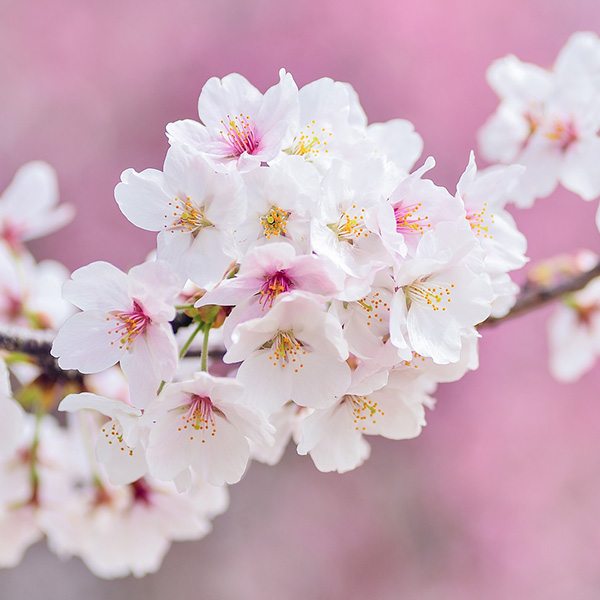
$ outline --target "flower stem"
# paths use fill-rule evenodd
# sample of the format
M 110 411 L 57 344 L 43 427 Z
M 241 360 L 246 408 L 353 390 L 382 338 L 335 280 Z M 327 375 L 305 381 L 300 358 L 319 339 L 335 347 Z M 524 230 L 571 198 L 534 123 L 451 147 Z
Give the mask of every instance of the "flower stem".
M 209 337 L 212 323 L 207 323 L 204 330 L 204 334 L 203 341 L 201 359 L 201 371 L 208 372 L 208 353 L 209 355 L 208 349 Z
M 30 449 L 30 472 L 31 496 L 30 502 L 35 505 L 38 502 L 39 488 L 38 453 L 40 437 L 40 429 L 42 420 L 44 413 L 39 404 L 36 405 L 34 432 L 32 443 Z
M 179 359 L 184 358 L 186 354 L 198 333 L 203 329 L 205 324 L 203 322 L 198 324 L 190 336 L 181 349 L 179 355 Z

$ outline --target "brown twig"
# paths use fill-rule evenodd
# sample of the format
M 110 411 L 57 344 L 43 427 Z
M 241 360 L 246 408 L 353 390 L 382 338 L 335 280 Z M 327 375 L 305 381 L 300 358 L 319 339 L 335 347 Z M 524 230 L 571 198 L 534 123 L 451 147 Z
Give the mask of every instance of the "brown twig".
M 496 318 L 490 317 L 480 324 L 478 328 L 494 326 L 502 322 L 527 313 L 535 309 L 551 302 L 571 293 L 581 290 L 593 279 L 600 276 L 600 261 L 593 268 L 554 285 L 544 286 L 528 285 L 523 288 L 518 296 L 515 304 L 512 308 L 505 316 Z

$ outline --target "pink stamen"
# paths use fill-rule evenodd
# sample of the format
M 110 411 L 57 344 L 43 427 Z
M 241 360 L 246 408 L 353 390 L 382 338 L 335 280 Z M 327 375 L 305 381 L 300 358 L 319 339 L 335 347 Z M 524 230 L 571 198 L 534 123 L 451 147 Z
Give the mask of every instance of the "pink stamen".
M 220 132 L 222 136 L 228 144 L 232 152 L 232 156 L 239 157 L 245 152 L 252 154 L 257 150 L 260 144 L 254 125 L 247 114 L 246 116 L 240 113 L 240 115 L 232 117 L 228 114 L 225 120 L 221 121 L 223 128 Z
M 108 331 L 109 335 L 114 335 L 119 339 L 111 341 L 111 345 L 118 341 L 120 348 L 129 350 L 137 337 L 145 332 L 151 321 L 150 317 L 146 315 L 141 305 L 134 299 L 132 311 L 115 311 L 110 315 L 115 318 L 117 325 L 112 329 Z M 106 319 L 110 320 L 111 316 Z
M 190 398 L 190 403 L 187 410 L 181 416 L 183 423 L 178 427 L 178 431 L 189 433 L 190 442 L 194 440 L 198 432 L 201 436 L 201 442 L 206 443 L 205 435 L 209 433 L 211 437 L 215 437 L 217 430 L 215 418 L 215 413 L 219 412 L 212 402 L 210 398 L 206 396 L 192 395 Z
M 259 302 L 265 308 L 271 308 L 278 295 L 290 291 L 294 286 L 292 279 L 287 274 L 285 270 L 281 271 L 278 271 L 266 277 L 259 291 L 261 296 Z
M 422 206 L 421 202 L 414 204 L 404 205 L 401 201 L 393 206 L 394 214 L 396 222 L 396 232 L 404 234 L 423 234 L 425 230 L 431 228 L 428 216 L 419 216 L 418 213 Z

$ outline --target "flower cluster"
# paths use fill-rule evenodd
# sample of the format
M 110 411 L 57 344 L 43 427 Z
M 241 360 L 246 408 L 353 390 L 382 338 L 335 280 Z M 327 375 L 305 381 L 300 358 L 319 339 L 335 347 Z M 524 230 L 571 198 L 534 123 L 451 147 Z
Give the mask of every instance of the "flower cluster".
M 52 349 L 61 367 L 96 374 L 118 363 L 129 382 L 131 404 L 87 392 L 65 398 L 62 410 L 94 409 L 107 417 L 96 453 L 112 482 L 129 483 L 147 475 L 186 491 L 196 479 L 214 485 L 232 484 L 240 480 L 251 458 L 276 464 L 290 440 L 322 470 L 344 472 L 358 467 L 369 455 L 368 435 L 404 440 L 419 435 L 437 382 L 457 379 L 477 364 L 477 325 L 489 316 L 506 314 L 518 291 L 508 273 L 524 265 L 525 240 L 503 207 L 522 175 L 522 166 L 497 167 L 478 172 L 473 155 L 453 194 L 427 177 L 435 163 L 430 157 L 414 171 L 423 143 L 411 124 L 401 120 L 369 125 L 351 86 L 325 78 L 298 89 L 291 75 L 282 69 L 278 83 L 262 94 L 238 73 L 208 80 L 199 97 L 199 121 L 183 120 L 166 126 L 170 145 L 162 170 L 124 171 L 114 194 L 121 211 L 135 226 L 158 233 L 155 257 L 125 273 L 106 263 L 94 263 L 76 271 L 64 288 L 65 297 L 81 309 L 60 328 Z M 231 366 L 227 377 L 208 373 L 207 349 L 210 334 L 217 331 L 224 350 L 223 363 Z M 203 358 L 191 367 L 187 353 L 199 331 L 204 343 Z M 170 324 L 181 309 L 192 319 L 189 328 L 175 335 Z
M 106 262 L 94 262 L 68 275 L 60 264 L 35 262 L 23 243 L 65 224 L 72 209 L 57 204 L 56 181 L 50 168 L 39 162 L 24 166 L 0 200 L 0 322 L 3 327 L 54 330 L 49 370 L 17 352 L 4 352 L 0 375 L 0 541 L 0 566 L 15 565 L 27 547 L 43 536 L 60 556 L 79 556 L 100 577 L 141 576 L 157 569 L 172 540 L 198 539 L 209 531 L 211 519 L 227 508 L 227 486 L 239 482 L 252 460 L 275 465 L 291 443 L 321 471 L 342 473 L 357 468 L 370 456 L 369 436 L 401 440 L 419 436 L 438 384 L 457 380 L 478 365 L 478 324 L 508 315 L 519 291 L 510 274 L 526 264 L 526 241 L 505 206 L 512 200 L 523 206 L 551 192 L 558 181 L 588 200 L 600 194 L 598 118 L 600 43 L 592 34 L 578 34 L 566 45 L 551 73 L 510 57 L 492 65 L 489 78 L 503 103 L 481 132 L 482 151 L 500 164 L 479 170 L 473 153 L 452 192 L 431 180 L 434 158 L 420 159 L 424 143 L 407 120 L 369 124 L 352 86 L 325 78 L 299 88 L 290 74 L 281 70 L 278 82 L 263 94 L 238 73 L 207 81 L 198 100 L 199 120 L 182 120 L 166 126 L 169 146 L 162 169 L 125 170 L 114 196 L 124 216 L 137 227 L 157 233 L 156 248 L 147 260 L 125 272 Z M 553 372 L 567 380 L 587 369 L 600 351 L 599 284 L 595 282 L 571 297 L 553 320 Z M 598 259 L 583 254 L 574 272 L 581 272 Z M 50 414 L 55 407 L 68 414 L 63 426 Z M 60 379 L 59 370 L 80 372 Z M 11 392 L 9 372 L 19 391 Z

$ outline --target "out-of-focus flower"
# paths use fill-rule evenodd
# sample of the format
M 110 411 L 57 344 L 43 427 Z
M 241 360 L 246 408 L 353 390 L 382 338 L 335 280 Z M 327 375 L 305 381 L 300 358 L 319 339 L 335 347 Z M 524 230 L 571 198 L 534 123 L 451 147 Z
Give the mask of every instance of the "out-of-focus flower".
M 56 173 L 51 166 L 44 162 L 36 161 L 28 163 L 20 168 L 12 181 L 0 197 L 0 237 L 14 250 L 21 251 L 23 243 L 46 235 L 59 229 L 68 223 L 74 216 L 74 210 L 72 206 L 67 204 L 61 204 L 57 206 L 59 199 Z
M 569 296 L 556 309 L 549 322 L 550 370 L 556 379 L 567 382 L 575 381 L 591 368 L 600 355 L 600 279 L 594 279 L 584 289 Z
M 512 197 L 519 206 L 531 206 L 535 199 L 548 196 L 559 183 L 587 201 L 600 196 L 600 171 L 597 166 L 600 161 L 600 79 L 598 67 L 600 63 L 600 39 L 594 33 L 580 33 L 572 36 L 561 52 L 552 71 L 522 62 L 512 55 L 494 62 L 488 71 L 488 81 L 501 100 L 499 107 L 480 132 L 480 143 L 483 154 L 490 160 L 524 165 L 526 170 L 519 184 L 512 193 Z

